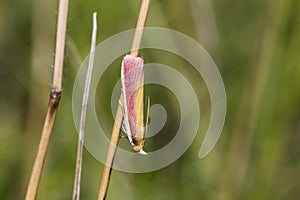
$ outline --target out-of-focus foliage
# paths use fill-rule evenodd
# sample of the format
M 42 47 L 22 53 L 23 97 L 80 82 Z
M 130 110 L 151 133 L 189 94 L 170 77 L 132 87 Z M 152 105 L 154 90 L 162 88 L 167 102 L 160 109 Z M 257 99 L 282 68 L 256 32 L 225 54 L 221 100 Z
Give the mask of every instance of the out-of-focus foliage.
M 203 86 L 196 88 L 201 104 L 201 119 L 199 133 L 191 147 L 181 158 L 166 168 L 146 174 L 130 174 L 113 171 L 107 199 L 218 199 L 222 200 L 241 199 L 298 199 L 300 195 L 300 83 L 300 1 L 296 0 L 201 1 L 197 0 L 178 1 L 170 0 L 152 0 L 147 25 L 174 29 L 192 37 L 206 48 L 218 66 L 225 84 L 227 95 L 227 117 L 222 136 L 211 154 L 203 160 L 197 159 L 198 151 L 210 118 L 210 103 L 208 93 L 203 80 L 186 71 L 181 72 L 194 84 Z M 42 1 L 2 0 L 0 4 L 0 178 L 0 199 L 23 199 L 36 152 L 46 110 L 51 79 L 54 50 L 57 9 L 57 1 Z M 137 0 L 83 1 L 70 1 L 68 20 L 67 43 L 63 83 L 65 87 L 39 188 L 38 199 L 71 199 L 72 192 L 77 140 L 77 136 L 73 121 L 71 108 L 73 83 L 80 64 L 89 52 L 92 12 L 97 10 L 99 22 L 98 42 L 127 29 L 134 28 L 140 4 Z M 96 199 L 103 166 L 86 151 L 84 151 L 81 199 Z M 105 125 L 109 130 L 113 123 L 110 108 L 110 93 L 114 83 L 119 79 L 119 63 L 115 62 L 107 71 L 103 81 L 112 85 L 99 89 L 97 96 L 102 100 L 96 107 L 104 110 L 100 117 L 105 117 Z M 164 52 L 143 50 L 141 54 L 152 62 L 165 63 L 177 69 L 183 69 L 186 62 Z M 149 87 L 146 91 L 155 103 L 172 103 L 172 95 L 162 98 L 163 90 Z M 152 143 L 159 145 L 164 141 L 157 140 Z M 126 142 L 121 141 L 120 145 L 127 146 Z M 174 123 L 179 121 L 173 116 Z M 171 125 L 167 130 L 173 130 Z

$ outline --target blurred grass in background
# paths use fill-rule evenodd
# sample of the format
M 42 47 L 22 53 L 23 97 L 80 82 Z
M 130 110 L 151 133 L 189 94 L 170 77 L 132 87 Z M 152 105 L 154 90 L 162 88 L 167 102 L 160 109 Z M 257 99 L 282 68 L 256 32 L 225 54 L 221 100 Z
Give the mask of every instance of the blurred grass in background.
M 174 29 L 192 37 L 205 47 L 218 66 L 224 81 L 227 94 L 228 108 L 226 121 L 222 136 L 211 154 L 203 160 L 199 160 L 197 155 L 210 118 L 210 103 L 208 93 L 203 80 L 187 70 L 183 72 L 189 79 L 193 85 L 200 85 L 197 94 L 200 100 L 201 118 L 199 133 L 189 150 L 178 160 L 164 169 L 146 174 L 130 174 L 114 171 L 109 189 L 108 199 L 218 199 L 222 200 L 241 199 L 298 199 L 300 195 L 300 83 L 300 1 L 296 0 L 209 1 L 191 0 L 185 1 L 163 0 L 152 0 L 147 25 Z M 54 50 L 57 1 L 43 1 L 1 0 L 0 5 L 0 194 L 0 199 L 23 199 L 36 152 L 48 101 Z M 79 65 L 89 52 L 92 12 L 97 10 L 99 23 L 98 42 L 122 31 L 134 28 L 140 4 L 137 0 L 115 1 L 80 1 L 70 1 L 68 22 L 67 45 L 64 74 L 64 86 L 63 95 L 39 188 L 38 199 L 71 199 L 77 141 L 77 136 L 72 117 L 71 102 L 73 82 Z M 85 150 L 83 161 L 82 188 L 81 199 L 96 199 L 103 166 Z M 164 52 L 153 52 L 145 50 L 143 56 L 152 62 L 165 63 L 177 69 L 184 68 L 185 63 Z M 107 89 L 97 93 L 104 103 L 99 103 L 106 127 L 110 129 L 113 124 L 108 96 L 114 85 L 108 85 Z M 119 65 L 116 61 L 107 72 L 104 82 L 115 84 L 119 77 Z M 160 90 L 145 88 L 155 103 L 160 103 L 171 97 L 161 98 Z

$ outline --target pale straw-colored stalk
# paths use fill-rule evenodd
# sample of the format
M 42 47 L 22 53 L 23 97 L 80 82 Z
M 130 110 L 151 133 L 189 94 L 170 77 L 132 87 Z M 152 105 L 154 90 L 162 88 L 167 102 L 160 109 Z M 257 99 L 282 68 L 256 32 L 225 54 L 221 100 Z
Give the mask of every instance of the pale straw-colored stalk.
M 79 200 L 80 196 L 80 185 L 81 179 L 82 163 L 84 139 L 86 117 L 86 113 L 88 101 L 91 80 L 94 61 L 95 53 L 96 42 L 97 30 L 97 14 L 95 11 L 93 14 L 93 28 L 92 35 L 90 52 L 88 68 L 87 72 L 86 77 L 84 92 L 83 96 L 81 114 L 79 132 L 78 142 L 77 153 L 76 167 L 75 174 L 74 182 L 73 195 L 73 200 Z
M 56 42 L 55 59 L 53 77 L 52 87 L 50 93 L 50 98 L 47 112 L 45 120 L 37 153 L 31 175 L 30 180 L 28 185 L 25 200 L 32 200 L 36 199 L 37 192 L 44 163 L 47 152 L 48 147 L 51 137 L 54 123 L 61 96 L 62 84 L 62 80 L 63 66 L 65 43 L 66 31 L 68 8 L 68 0 L 60 0 L 59 3 L 58 21 L 57 26 L 57 33 Z
M 106 162 L 104 166 L 98 197 L 98 200 L 104 200 L 106 197 L 112 169 L 112 165 L 117 145 L 118 145 L 120 129 L 120 125 L 122 121 L 123 116 L 122 107 L 120 104 L 123 102 L 123 97 L 122 93 L 121 93 L 119 101 L 120 102 L 118 106 L 114 124 L 113 127 L 110 143 L 106 159 Z M 132 45 L 131 51 L 131 55 L 136 56 L 138 56 L 138 52 L 140 45 L 143 31 L 142 31 L 145 25 L 146 20 L 150 4 L 150 0 L 143 0 L 141 5 L 135 33 Z

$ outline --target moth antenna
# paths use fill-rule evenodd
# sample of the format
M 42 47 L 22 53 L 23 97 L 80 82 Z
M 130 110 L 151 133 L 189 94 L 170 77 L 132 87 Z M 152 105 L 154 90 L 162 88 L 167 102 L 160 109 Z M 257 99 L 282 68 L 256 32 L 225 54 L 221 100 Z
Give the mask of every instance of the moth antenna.
M 150 104 L 150 98 L 148 95 L 147 100 L 147 115 L 146 122 L 145 135 L 147 134 L 147 131 L 149 119 Z

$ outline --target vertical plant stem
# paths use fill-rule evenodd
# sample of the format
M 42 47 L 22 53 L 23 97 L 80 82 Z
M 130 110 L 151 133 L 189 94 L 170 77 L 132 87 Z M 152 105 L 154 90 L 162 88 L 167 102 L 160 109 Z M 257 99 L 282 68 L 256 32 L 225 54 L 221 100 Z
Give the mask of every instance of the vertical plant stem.
M 119 137 L 120 125 L 122 121 L 123 115 L 122 108 L 120 104 L 117 109 L 117 111 L 114 125 L 113 126 L 112 134 L 108 151 L 105 164 L 104 167 L 98 196 L 98 200 L 104 200 L 106 197 L 107 192 L 109 184 L 113 161 L 117 145 L 118 145 Z M 120 98 L 120 102 L 123 102 L 123 95 L 121 94 Z
M 40 141 L 37 153 L 31 175 L 30 180 L 28 185 L 25 200 L 34 200 L 36 197 L 42 170 L 43 168 L 46 155 L 52 132 L 53 127 L 56 116 L 58 106 L 60 101 L 61 95 L 61 85 L 63 66 L 64 51 L 65 43 L 66 27 L 68 8 L 68 0 L 60 0 L 58 17 L 57 34 L 56 43 L 55 60 L 53 76 L 53 81 L 48 108 Z
M 144 28 L 146 20 L 147 17 L 150 4 L 150 0 L 143 0 L 141 5 L 138 19 L 136 27 L 136 29 L 132 45 L 131 50 L 131 55 L 136 56 L 138 56 L 138 53 Z
M 89 61 L 88 69 L 87 72 L 85 85 L 83 97 L 81 115 L 79 131 L 78 143 L 77 154 L 76 169 L 74 182 L 73 195 L 73 200 L 79 200 L 80 194 L 80 182 L 81 180 L 82 162 L 83 147 L 84 141 L 84 133 L 86 117 L 86 113 L 89 94 L 91 79 L 93 67 L 95 52 L 96 41 L 97 29 L 97 14 L 95 11 L 93 14 L 93 27 L 91 45 Z
M 60 0 L 59 3 L 59 9 L 58 18 L 57 31 L 56 46 L 55 55 L 55 59 L 53 77 L 53 82 L 52 89 L 56 91 L 61 91 L 62 85 L 63 62 L 64 58 L 65 43 L 66 33 L 67 20 L 68 8 L 68 4 L 69 0 Z
M 106 197 L 112 170 L 112 165 L 119 139 L 120 126 L 122 122 L 123 115 L 122 108 L 120 104 L 121 103 L 123 103 L 123 94 L 121 93 L 116 115 L 116 116 L 112 132 L 110 144 L 107 155 L 106 160 L 103 171 L 100 187 L 99 189 L 98 200 L 104 200 Z M 140 46 L 143 30 L 146 20 L 150 4 L 150 0 L 143 0 L 141 5 L 135 33 L 132 45 L 131 51 L 131 55 L 136 56 L 138 56 L 138 51 Z

